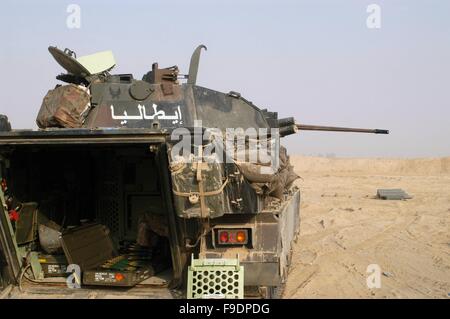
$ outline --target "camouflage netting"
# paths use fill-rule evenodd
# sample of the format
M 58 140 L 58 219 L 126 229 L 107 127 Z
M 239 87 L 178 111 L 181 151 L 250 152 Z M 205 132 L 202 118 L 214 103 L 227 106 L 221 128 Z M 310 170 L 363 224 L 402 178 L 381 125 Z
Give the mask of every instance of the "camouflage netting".
M 77 128 L 81 127 L 90 109 L 90 95 L 87 88 L 78 85 L 70 84 L 69 85 L 59 86 L 48 92 L 44 99 L 37 117 L 36 122 L 39 128 L 60 127 L 73 128 Z
M 243 175 L 247 179 L 258 194 L 265 196 L 271 196 L 283 200 L 285 192 L 290 189 L 295 180 L 299 177 L 294 171 L 285 147 L 280 146 L 279 153 L 280 164 L 278 170 L 274 173 L 266 173 L 267 170 L 264 170 L 264 167 L 270 170 L 270 165 L 260 163 L 236 162 L 236 164 Z

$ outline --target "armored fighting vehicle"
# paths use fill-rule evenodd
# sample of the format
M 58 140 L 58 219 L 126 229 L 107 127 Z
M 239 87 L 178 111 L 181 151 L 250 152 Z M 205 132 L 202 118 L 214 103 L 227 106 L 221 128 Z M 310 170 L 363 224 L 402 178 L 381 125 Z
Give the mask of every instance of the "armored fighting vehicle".
M 111 74 L 116 62 L 110 50 L 79 58 L 73 51 L 49 47 L 49 52 L 65 71 L 56 77 L 61 82 L 45 95 L 36 120 L 39 130 L 13 130 L 7 117 L 0 116 L 0 268 L 0 287 L 10 287 L 3 293 L 21 297 L 21 291 L 56 296 L 70 289 L 77 297 L 98 296 L 107 292 L 95 288 L 108 285 L 108 293 L 153 297 L 217 298 L 250 296 L 273 297 L 279 296 L 290 265 L 292 245 L 299 231 L 300 192 L 294 181 L 298 178 L 290 164 L 286 149 L 280 146 L 280 139 L 299 130 L 317 130 L 383 133 L 388 131 L 301 125 L 292 118 L 278 118 L 277 112 L 259 108 L 236 92 L 222 93 L 196 85 L 200 54 L 204 46 L 198 46 L 192 55 L 188 75 L 180 74 L 177 66 L 161 69 L 156 62 L 140 81 L 131 74 Z

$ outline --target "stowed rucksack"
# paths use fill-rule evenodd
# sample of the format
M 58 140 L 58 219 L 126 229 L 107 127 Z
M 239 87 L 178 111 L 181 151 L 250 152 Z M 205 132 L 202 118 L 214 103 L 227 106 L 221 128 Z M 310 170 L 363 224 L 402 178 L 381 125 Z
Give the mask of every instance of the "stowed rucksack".
M 72 84 L 59 86 L 54 89 L 49 91 L 44 98 L 36 120 L 37 125 L 41 128 L 56 127 L 78 128 L 81 127 L 90 109 L 90 97 L 89 90 L 83 86 Z

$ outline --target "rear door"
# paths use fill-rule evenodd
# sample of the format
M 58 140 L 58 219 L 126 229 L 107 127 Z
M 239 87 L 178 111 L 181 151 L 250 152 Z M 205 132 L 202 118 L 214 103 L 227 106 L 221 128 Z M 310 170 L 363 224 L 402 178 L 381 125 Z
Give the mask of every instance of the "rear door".
M 11 223 L 10 223 L 3 192 L 0 186 L 0 290 L 2 290 L 11 283 L 14 283 L 19 274 L 20 268 L 15 242 L 13 235 L 13 231 Z M 2 171 L 4 173 L 5 161 L 0 155 L 0 180 L 2 180 Z

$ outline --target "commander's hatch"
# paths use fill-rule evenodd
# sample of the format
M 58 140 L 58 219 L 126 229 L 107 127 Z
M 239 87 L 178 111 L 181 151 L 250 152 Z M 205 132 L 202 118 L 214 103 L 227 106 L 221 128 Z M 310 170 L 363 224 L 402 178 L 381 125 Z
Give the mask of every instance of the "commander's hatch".
M 55 47 L 50 46 L 48 49 L 51 54 L 54 58 L 69 74 L 80 77 L 85 77 L 91 75 L 99 74 L 105 72 L 110 71 L 116 64 L 112 51 L 104 51 L 89 55 L 80 57 L 77 58 L 75 53 L 67 48 L 63 51 Z

